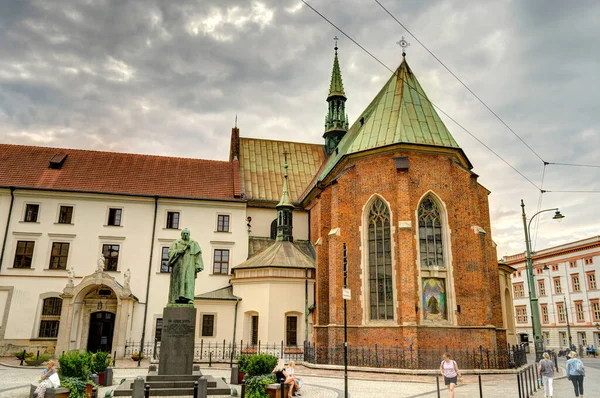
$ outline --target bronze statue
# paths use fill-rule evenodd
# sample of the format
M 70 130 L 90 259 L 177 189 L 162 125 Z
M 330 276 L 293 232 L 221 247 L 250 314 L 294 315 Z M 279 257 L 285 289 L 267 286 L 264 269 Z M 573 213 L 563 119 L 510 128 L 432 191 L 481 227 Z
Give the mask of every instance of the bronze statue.
M 187 304 L 193 306 L 194 298 L 194 290 L 196 274 L 204 269 L 201 249 L 198 243 L 190 239 L 190 231 L 186 227 L 181 234 L 181 238 L 174 242 L 170 247 L 168 253 L 168 263 L 172 270 L 170 278 L 170 284 L 168 302 L 168 306 L 178 306 L 182 304 Z

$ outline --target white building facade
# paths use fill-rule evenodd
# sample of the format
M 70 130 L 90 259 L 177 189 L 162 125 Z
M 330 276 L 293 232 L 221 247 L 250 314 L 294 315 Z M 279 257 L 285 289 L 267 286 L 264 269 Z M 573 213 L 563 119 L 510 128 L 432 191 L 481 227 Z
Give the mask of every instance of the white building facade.
M 179 238 L 184 227 L 191 230 L 191 238 L 201 245 L 204 270 L 196 278 L 197 342 L 249 341 L 255 327 L 263 342 L 282 342 L 291 333 L 284 321 L 286 314 L 297 316 L 296 342 L 301 345 L 305 336 L 305 275 L 298 275 L 283 282 L 277 277 L 253 297 L 247 292 L 237 296 L 231 282 L 233 266 L 248 260 L 250 236 L 262 236 L 268 241 L 272 220 L 276 218 L 276 208 L 249 208 L 235 180 L 235 162 L 225 162 L 49 148 L 0 145 L 4 165 L 0 172 L 0 355 L 12 354 L 20 350 L 60 352 L 74 349 L 117 352 L 117 357 L 124 355 L 126 346 L 160 339 L 163 309 L 167 303 L 170 275 L 167 252 L 172 242 Z M 273 286 L 273 293 L 282 298 L 282 282 L 297 293 L 279 301 L 279 307 L 267 314 L 257 303 L 269 302 L 268 286 Z M 308 239 L 307 213 L 298 212 L 296 234 L 297 239 Z M 262 315 L 260 325 L 250 325 L 251 314 Z M 65 155 L 60 165 L 51 164 L 55 154 Z M 278 321 L 277 325 L 268 322 L 275 314 Z
M 569 330 L 571 337 L 571 343 L 577 346 L 600 346 L 600 292 L 597 279 L 600 272 L 600 236 L 595 236 L 590 238 L 538 251 L 533 254 L 534 289 L 537 293 L 544 346 L 550 349 L 563 349 L 569 347 Z M 517 270 L 512 276 L 512 291 L 514 306 L 514 313 L 517 337 L 520 342 L 534 342 L 531 324 L 531 311 L 524 253 L 504 257 L 505 262 Z

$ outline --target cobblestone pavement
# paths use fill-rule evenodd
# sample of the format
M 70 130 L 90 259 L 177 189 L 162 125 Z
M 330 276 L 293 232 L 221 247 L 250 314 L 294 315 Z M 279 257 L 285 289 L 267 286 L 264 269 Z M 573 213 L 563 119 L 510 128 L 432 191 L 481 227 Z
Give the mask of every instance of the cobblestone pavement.
M 349 398 L 389 397 L 410 398 L 437 398 L 436 380 L 434 376 L 424 376 L 389 374 L 362 372 L 350 372 L 348 384 Z M 343 398 L 344 383 L 343 372 L 333 370 L 311 369 L 299 366 L 296 373 L 304 379 L 303 398 Z M 41 369 L 7 367 L 0 365 L 0 398 L 28 398 L 29 383 L 35 380 Z M 516 376 L 511 374 L 481 374 L 483 398 L 505 398 L 518 397 Z M 122 378 L 129 377 L 143 376 L 147 374 L 147 364 L 143 364 L 139 369 L 133 361 L 127 361 L 121 365 L 118 361 L 114 376 L 115 383 L 119 383 Z M 466 375 L 463 382 L 457 388 L 455 394 L 456 398 L 465 397 L 471 398 L 479 397 L 478 375 Z M 600 397 L 600 370 L 588 365 L 585 383 L 586 397 Z M 556 378 L 554 398 L 574 396 L 571 383 L 565 378 Z M 202 373 L 229 380 L 230 371 L 227 366 L 222 364 L 211 368 L 202 364 Z M 448 393 L 441 380 L 441 397 L 448 397 Z M 105 392 L 117 386 L 101 388 L 99 396 L 103 397 Z M 544 396 L 542 390 L 538 390 L 533 396 L 539 398 Z M 232 386 L 240 393 L 240 386 Z M 2 358 L 1 363 L 11 362 Z M 564 360 L 558 364 L 564 368 Z M 600 363 L 599 359 L 593 363 Z

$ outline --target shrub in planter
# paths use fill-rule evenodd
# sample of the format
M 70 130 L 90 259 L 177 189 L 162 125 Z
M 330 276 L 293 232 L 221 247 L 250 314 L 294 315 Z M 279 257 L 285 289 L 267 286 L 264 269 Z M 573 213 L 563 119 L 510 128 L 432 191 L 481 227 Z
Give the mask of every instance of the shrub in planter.
M 52 358 L 52 355 L 45 353 L 43 354 L 39 354 L 39 357 L 37 354 L 30 357 L 26 356 L 25 361 L 28 366 L 38 366 Z
M 111 360 L 110 354 L 107 352 L 97 352 L 92 355 L 91 372 L 97 374 L 99 378 L 99 385 L 105 385 L 104 380 L 104 373 L 106 369 L 110 364 Z
M 136 352 L 132 354 L 131 357 L 133 361 L 137 361 L 142 359 L 144 358 L 144 354 L 139 352 Z
M 60 367 L 59 372 L 62 377 L 73 377 L 78 378 L 84 381 L 87 381 L 92 367 L 92 355 L 87 352 L 80 353 L 79 351 L 75 350 L 66 352 L 61 355 L 58 360 Z
M 254 355 L 249 358 L 246 367 L 247 374 L 250 376 L 257 376 L 262 375 L 271 374 L 278 361 L 276 357 L 272 355 L 266 354 L 260 354 L 258 355 Z
M 274 374 L 270 373 L 271 374 L 266 374 L 254 376 L 247 378 L 246 382 L 245 393 L 245 398 L 269 398 L 265 391 L 265 386 L 276 382 Z

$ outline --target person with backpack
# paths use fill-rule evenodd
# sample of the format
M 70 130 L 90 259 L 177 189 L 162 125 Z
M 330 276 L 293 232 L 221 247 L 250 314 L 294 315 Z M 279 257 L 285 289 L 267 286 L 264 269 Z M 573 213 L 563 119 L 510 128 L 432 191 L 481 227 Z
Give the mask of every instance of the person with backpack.
M 573 383 L 575 393 L 575 397 L 583 398 L 583 381 L 585 374 L 585 366 L 579 358 L 577 352 L 571 351 L 569 354 L 569 359 L 566 364 L 567 368 L 567 376 L 569 380 Z
M 553 394 L 553 384 L 554 370 L 554 366 L 553 362 L 549 359 L 550 357 L 548 353 L 544 351 L 543 355 L 543 359 L 539 362 L 538 367 L 538 374 L 541 376 L 544 387 L 545 398 L 552 398 Z
M 444 378 L 445 385 L 448 385 L 449 395 L 450 398 L 454 398 L 454 389 L 457 384 L 457 379 L 461 379 L 462 377 L 455 361 L 451 357 L 449 353 L 443 354 L 443 359 L 440 366 L 440 371 Z

